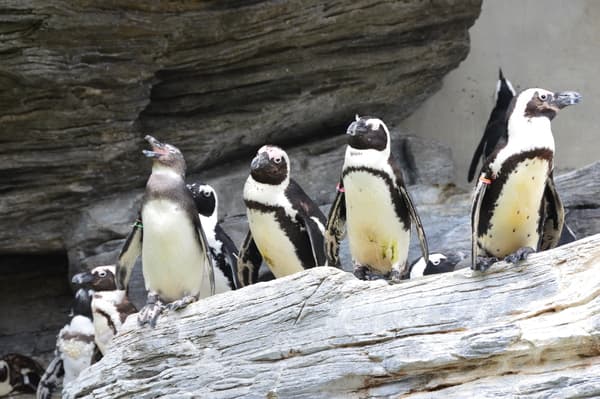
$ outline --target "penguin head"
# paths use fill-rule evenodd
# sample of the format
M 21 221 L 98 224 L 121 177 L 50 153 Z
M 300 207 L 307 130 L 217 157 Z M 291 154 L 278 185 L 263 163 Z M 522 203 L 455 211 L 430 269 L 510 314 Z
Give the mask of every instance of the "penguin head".
M 167 167 L 175 171 L 180 175 L 184 177 L 186 169 L 186 164 L 183 155 L 177 147 L 166 143 L 162 143 L 150 135 L 146 135 L 145 139 L 150 145 L 152 149 L 142 151 L 145 156 L 153 159 L 153 170 Z
M 9 376 L 10 378 L 9 371 L 9 367 L 8 363 L 4 360 L 0 360 L 0 383 L 1 383 L 9 381 Z
M 349 137 L 348 143 L 350 147 L 359 150 L 369 150 L 384 151 L 389 148 L 390 135 L 387 127 L 382 120 L 372 117 L 360 117 L 356 115 L 355 121 L 351 123 L 347 129 L 346 133 Z
M 429 259 L 426 263 L 422 257 L 410 265 L 409 270 L 409 278 L 414 278 L 432 274 L 436 274 L 454 271 L 457 264 L 461 261 L 466 258 L 466 254 L 460 251 L 452 251 L 445 253 L 433 253 L 429 254 Z
M 555 117 L 558 111 L 570 105 L 576 104 L 581 101 L 581 95 L 575 91 L 553 92 L 539 88 L 529 88 L 520 93 L 514 100 L 514 106 L 509 118 L 516 117 L 523 117 L 527 119 L 536 118 L 547 118 L 551 120 Z
M 79 273 L 73 276 L 72 283 L 76 286 L 80 288 L 90 289 L 96 291 L 107 291 L 116 289 L 115 266 L 110 265 L 96 267 L 90 271 Z
M 497 82 L 495 96 L 496 107 L 499 107 L 505 109 L 508 107 L 511 101 L 516 94 L 516 93 L 510 81 L 504 77 L 501 69 L 499 69 L 499 79 Z
M 253 159 L 251 163 L 251 175 L 253 179 L 260 183 L 274 185 L 278 185 L 283 183 L 289 179 L 289 166 L 290 162 L 288 156 L 284 150 L 276 146 L 269 145 L 265 145 L 258 150 L 257 154 Z
M 91 318 L 92 315 L 91 310 L 91 304 L 93 296 L 93 292 L 94 291 L 82 288 L 79 288 L 76 293 L 74 301 L 72 307 L 72 316 L 76 316 L 78 315 L 87 317 Z
M 194 200 L 197 210 L 199 214 L 205 217 L 211 217 L 215 213 L 217 209 L 218 203 L 216 192 L 213 187 L 207 184 L 197 183 L 189 184 L 188 183 L 187 187 L 190 191 Z

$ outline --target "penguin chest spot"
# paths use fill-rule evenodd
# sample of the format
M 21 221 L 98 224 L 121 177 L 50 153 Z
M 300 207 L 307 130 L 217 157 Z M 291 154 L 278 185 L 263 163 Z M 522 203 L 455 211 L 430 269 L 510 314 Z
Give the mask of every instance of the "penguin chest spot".
M 158 293 L 164 301 L 170 302 L 187 295 L 199 295 L 202 287 L 205 266 L 205 257 L 202 253 L 196 230 L 188 214 L 177 203 L 166 200 L 153 200 L 143 206 L 142 215 L 144 227 L 143 234 L 142 255 L 143 273 L 147 289 Z M 202 291 L 207 294 L 211 291 Z
M 410 230 L 405 230 L 403 224 L 396 213 L 389 187 L 384 180 L 366 172 L 354 172 L 344 177 L 344 184 L 347 213 L 347 227 L 350 249 L 353 259 L 358 263 L 369 266 L 383 273 L 389 272 L 393 266 L 403 266 L 406 261 L 410 236 Z
M 527 246 L 536 249 L 539 237 L 538 228 L 540 221 L 540 207 L 549 171 L 549 162 L 543 159 L 535 158 L 522 161 L 516 166 L 508 177 L 496 201 L 490 222 L 491 228 L 489 228 L 486 235 L 480 238 L 480 242 L 489 254 L 493 256 L 502 257 L 509 255 L 518 249 Z
M 296 251 L 296 247 L 280 224 L 276 219 L 274 212 L 264 212 L 252 209 L 248 209 L 247 215 L 250 228 L 255 242 L 265 262 L 277 278 L 283 277 L 304 270 Z

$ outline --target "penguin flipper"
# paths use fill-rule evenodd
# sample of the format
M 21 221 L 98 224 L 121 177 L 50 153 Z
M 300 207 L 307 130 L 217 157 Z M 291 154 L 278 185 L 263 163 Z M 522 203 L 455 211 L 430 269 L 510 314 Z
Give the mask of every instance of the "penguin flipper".
M 329 266 L 340 267 L 339 253 L 340 241 L 344 238 L 346 231 L 346 209 L 345 196 L 342 178 L 337 187 L 337 194 L 331 206 L 326 224 L 324 236 L 326 261 L 326 265 Z
M 401 196 L 405 202 L 409 212 L 411 219 L 415 226 L 415 228 L 419 241 L 423 259 L 428 260 L 429 258 L 429 254 L 428 245 L 425 232 L 420 218 L 412 200 L 404 184 L 398 184 L 399 191 Z
M 482 173 L 479 181 L 475 189 L 472 205 L 471 216 L 471 270 L 477 270 L 478 248 L 477 239 L 478 241 L 478 230 L 480 213 L 482 201 L 488 184 L 481 180 L 487 179 L 486 174 Z
M 200 219 L 197 213 L 194 213 L 195 217 L 194 222 L 196 228 L 197 236 L 198 241 L 200 245 L 200 250 L 204 257 L 204 264 L 208 266 L 208 270 L 202 270 L 203 273 L 207 272 L 210 284 L 211 290 L 210 296 L 215 294 L 216 287 L 215 283 L 214 266 L 213 258 L 210 252 L 207 239 L 203 229 L 201 223 Z
M 243 286 L 247 286 L 255 283 L 258 281 L 259 273 L 259 269 L 262 262 L 262 256 L 254 241 L 251 231 L 249 230 L 239 251 L 239 255 L 237 261 L 238 279 L 242 287 Z
M 123 246 L 119 255 L 116 267 L 116 275 L 115 277 L 117 289 L 122 290 L 126 290 L 135 263 L 142 250 L 143 228 L 141 214 L 139 214 Z
M 311 246 L 314 262 L 315 266 L 321 266 L 326 265 L 325 247 L 325 243 L 323 233 L 318 223 L 311 217 L 307 215 L 299 216 L 300 220 L 304 226 L 308 235 Z
M 552 171 L 547 180 L 542 203 L 543 211 L 545 216 L 542 220 L 539 248 L 542 250 L 550 249 L 556 247 L 560 239 L 564 224 L 564 220 L 565 216 L 564 212 L 564 208 L 557 191 L 553 178 L 553 173 Z
M 51 399 L 54 392 L 60 384 L 60 380 L 64 374 L 63 360 L 57 355 L 49 364 L 40 381 L 37 387 L 36 394 L 36 399 Z
M 242 287 L 240 284 L 237 265 L 238 253 L 237 247 L 231 238 L 222 228 L 218 223 L 215 228 L 215 232 L 217 239 L 223 243 L 222 250 L 226 265 L 229 267 L 231 275 L 231 281 L 234 290 Z M 230 274 L 223 271 L 226 276 Z
M 486 144 L 487 138 L 486 136 L 487 132 L 487 128 L 474 152 L 468 172 L 468 182 L 471 182 L 473 179 L 478 165 L 481 158 L 482 158 L 483 150 Z

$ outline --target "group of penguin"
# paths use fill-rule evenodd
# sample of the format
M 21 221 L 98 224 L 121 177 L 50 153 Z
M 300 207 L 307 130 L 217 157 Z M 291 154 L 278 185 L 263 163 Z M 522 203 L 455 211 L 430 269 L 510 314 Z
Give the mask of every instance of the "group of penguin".
M 72 320 L 59 332 L 55 359 L 51 362 L 37 387 L 38 398 L 48 398 L 56 388 L 56 380 L 62 376 L 65 384 L 103 354 L 127 316 L 137 312 L 138 324 L 154 327 L 162 311 L 180 309 L 199 299 L 273 278 L 279 278 L 316 266 L 340 267 L 339 252 L 341 240 L 347 237 L 356 277 L 367 280 L 386 279 L 392 282 L 424 275 L 453 271 L 458 260 L 439 253 L 430 254 L 424 229 L 390 145 L 390 133 L 385 123 L 376 117 L 356 116 L 347 129 L 348 141 L 334 201 L 327 217 L 290 176 L 290 159 L 284 150 L 271 144 L 261 147 L 251 162 L 249 175 L 242 191 L 246 207 L 249 230 L 239 250 L 218 223 L 218 196 L 211 186 L 198 182 L 186 185 L 184 157 L 178 148 L 149 136 L 144 137 L 151 147 L 142 153 L 152 160 L 152 169 L 138 215 L 119 255 L 116 266 L 102 266 L 72 278 L 78 288 Z M 500 259 L 516 264 L 531 253 L 558 245 L 564 225 L 564 210 L 553 181 L 554 141 L 550 122 L 562 108 L 580 102 L 581 96 L 575 92 L 553 92 L 538 88 L 527 89 L 518 94 L 500 72 L 496 93 L 496 102 L 469 170 L 469 182 L 473 179 L 480 160 L 482 164 L 473 196 L 471 216 L 472 235 L 471 268 L 481 272 Z M 135 261 L 140 255 L 148 297 L 146 304 L 139 312 L 127 299 L 127 287 Z M 33 386 L 30 365 L 15 372 L 4 360 L 0 364 L 0 396 L 8 390 Z M 409 265 L 407 254 L 413 225 L 420 243 L 421 258 Z M 270 272 L 260 274 L 259 269 L 264 261 Z M 20 383 L 12 377 L 21 375 Z

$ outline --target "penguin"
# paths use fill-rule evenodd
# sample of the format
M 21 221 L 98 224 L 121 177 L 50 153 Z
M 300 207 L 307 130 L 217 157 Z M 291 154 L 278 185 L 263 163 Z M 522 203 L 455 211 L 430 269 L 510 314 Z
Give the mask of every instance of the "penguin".
M 64 386 L 77 378 L 79 374 L 96 360 L 98 355 L 94 339 L 94 328 L 91 316 L 91 297 L 88 290 L 82 288 L 77 291 L 74 304 L 72 309 L 73 313 L 72 319 L 62 328 L 58 334 L 54 358 L 48 366 L 37 388 L 36 397 L 40 399 L 49 399 L 60 384 L 60 377 Z
M 516 93 L 510 81 L 504 77 L 501 69 L 499 69 L 499 78 L 496 85 L 495 99 L 496 99 L 495 105 L 491 112 L 482 137 L 474 153 L 468 172 L 468 182 L 472 181 L 480 161 L 485 162 L 485 160 L 494 150 L 498 144 L 506 141 L 506 135 L 507 131 L 506 118 L 508 108 L 512 100 Z
M 107 347 L 117 333 L 128 316 L 137 312 L 136 308 L 129 300 L 126 290 L 117 290 L 115 277 L 116 271 L 113 265 L 97 266 L 89 272 L 79 273 L 72 278 L 72 282 L 80 288 L 87 289 L 92 298 L 91 303 L 91 316 L 94 327 L 94 340 L 101 354 L 104 355 Z
M 325 217 L 318 207 L 295 181 L 290 178 L 290 159 L 283 149 L 270 145 L 265 145 L 259 149 L 250 166 L 250 173 L 244 185 L 243 196 L 247 212 L 249 231 L 241 247 L 238 262 L 239 279 L 244 286 L 257 282 L 259 268 L 263 259 L 276 279 L 313 267 L 325 265 L 325 259 L 323 234 L 326 221 Z
M 178 310 L 199 299 L 228 290 L 228 286 L 215 286 L 213 264 L 209 251 L 206 237 L 191 194 L 184 184 L 186 164 L 183 156 L 179 149 L 172 145 L 161 142 L 148 134 L 144 139 L 151 145 L 151 150 L 144 150 L 143 154 L 153 160 L 152 171 L 147 183 L 139 215 L 118 257 L 116 278 L 118 290 L 125 290 L 136 259 L 141 253 L 144 281 L 148 292 L 147 303 L 138 314 L 138 323 L 141 327 L 146 324 L 154 327 L 161 312 L 165 309 Z
M 555 145 L 550 123 L 560 109 L 580 102 L 581 94 L 572 91 L 554 92 L 539 88 L 528 88 L 514 98 L 509 109 L 507 122 L 507 140 L 488 157 L 484 164 L 474 192 L 471 215 L 472 237 L 472 270 L 484 271 L 493 263 L 500 259 L 513 263 L 526 259 L 530 253 L 555 247 L 559 241 L 564 222 L 564 210 L 553 180 L 553 164 Z
M 129 300 L 125 290 L 113 290 L 109 291 L 94 292 L 91 303 L 92 317 L 94 329 L 94 340 L 101 354 L 104 355 L 113 338 L 118 332 L 129 315 L 136 313 L 137 309 Z
M 391 153 L 389 130 L 383 121 L 374 117 L 357 117 L 355 121 L 350 124 L 346 132 L 349 136 L 341 177 L 337 189 L 337 194 L 330 209 L 325 233 L 327 261 L 329 265 L 339 265 L 339 245 L 345 234 L 346 224 L 351 256 L 355 265 L 354 275 L 361 279 L 389 278 L 393 281 L 398 281 L 406 277 L 408 251 L 410 240 L 411 223 L 414 223 L 419 240 L 423 259 L 429 259 L 427 242 L 420 218 L 404 183 L 400 167 Z
M 236 246 L 233 241 L 218 222 L 218 199 L 217 194 L 212 186 L 198 182 L 186 185 L 191 192 L 205 233 L 215 269 L 215 281 L 227 279 L 220 284 L 227 284 L 232 291 L 240 287 L 237 268 L 238 251 Z
M 408 271 L 408 278 L 413 279 L 418 277 L 422 277 L 426 275 L 437 274 L 451 272 L 455 270 L 457 264 L 466 258 L 466 254 L 460 251 L 450 251 L 444 253 L 438 252 L 429 254 L 429 262 L 425 262 L 423 257 L 418 258 L 410 264 Z
M 0 357 L 0 397 L 10 394 L 12 392 L 31 393 L 35 393 L 41 377 L 45 371 L 38 362 L 31 358 L 17 353 L 10 353 Z

